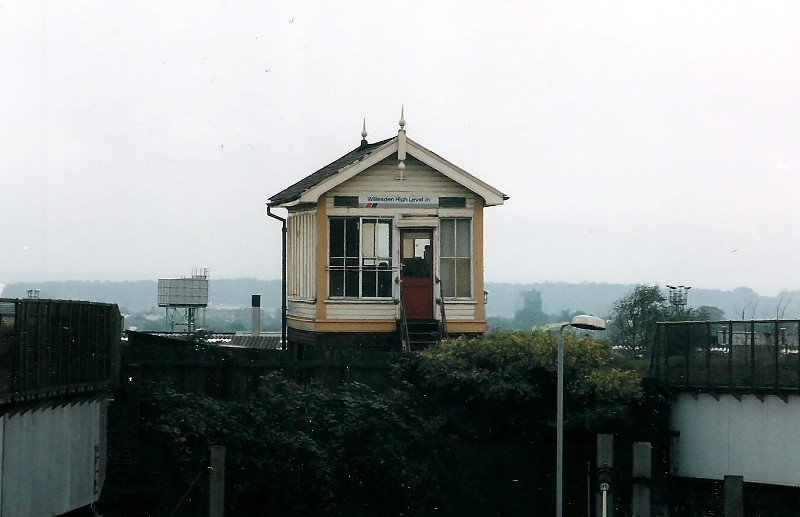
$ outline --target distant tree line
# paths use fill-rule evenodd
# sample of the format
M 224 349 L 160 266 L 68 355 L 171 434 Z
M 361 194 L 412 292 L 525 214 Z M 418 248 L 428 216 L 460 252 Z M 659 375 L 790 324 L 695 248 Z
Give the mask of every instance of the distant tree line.
M 635 289 L 636 285 L 627 284 L 546 282 L 542 283 L 516 284 L 487 282 L 485 287 L 489 292 L 489 302 L 486 308 L 493 328 L 531 328 L 531 321 L 542 321 L 541 315 L 549 316 L 552 322 L 565 320 L 562 316 L 574 313 L 571 307 L 577 307 L 588 313 L 599 315 L 609 314 L 615 301 Z M 64 281 L 8 283 L 3 290 L 2 297 L 24 298 L 28 289 L 40 289 L 42 298 L 86 300 L 119 304 L 123 313 L 132 315 L 154 313 L 157 300 L 157 284 L 155 280 L 136 281 Z M 701 305 L 718 307 L 731 317 L 744 319 L 759 318 L 800 318 L 800 292 L 782 292 L 775 296 L 762 296 L 747 287 L 740 287 L 733 290 L 713 290 L 695 286 L 690 297 Z M 264 280 L 251 278 L 231 279 L 217 279 L 212 277 L 210 283 L 210 302 L 212 308 L 248 307 L 251 294 L 262 294 L 262 308 L 269 309 L 280 308 L 281 284 L 280 279 Z M 543 302 L 538 315 L 515 315 L 521 309 L 529 310 L 531 301 L 526 299 L 532 291 L 538 292 Z
M 521 292 L 520 294 L 524 305 L 515 312 L 514 316 L 510 318 L 499 316 L 491 316 L 487 318 L 487 323 L 490 329 L 494 331 L 515 330 L 530 330 L 536 327 L 541 327 L 553 323 L 568 321 L 576 314 L 580 314 L 582 311 L 574 311 L 570 309 L 565 309 L 556 314 L 546 314 L 543 309 L 543 301 L 541 293 L 537 289 L 533 289 Z
M 674 306 L 670 304 L 662 289 L 656 285 L 639 285 L 616 301 L 608 315 L 600 315 L 607 318 L 608 331 L 605 335 L 618 350 L 634 356 L 642 356 L 647 353 L 654 341 L 658 322 L 673 321 L 706 321 L 723 320 L 726 314 L 717 307 L 704 305 L 699 307 L 683 306 Z M 494 317 L 487 318 L 488 325 L 492 331 L 515 330 L 526 330 L 569 321 L 576 315 L 583 312 L 566 309 L 556 314 L 548 314 L 544 312 L 542 294 L 534 289 L 521 293 L 523 305 L 512 318 Z

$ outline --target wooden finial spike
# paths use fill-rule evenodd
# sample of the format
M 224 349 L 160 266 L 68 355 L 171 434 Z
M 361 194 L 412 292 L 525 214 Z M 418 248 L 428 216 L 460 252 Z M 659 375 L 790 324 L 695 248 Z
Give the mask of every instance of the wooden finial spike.
M 365 118 L 364 117 L 361 134 L 362 138 L 360 144 L 361 148 L 368 145 L 366 138 L 367 137 L 366 124 Z
M 404 107 L 405 106 L 401 105 L 401 116 L 399 121 L 400 129 L 403 130 L 406 123 L 404 116 Z

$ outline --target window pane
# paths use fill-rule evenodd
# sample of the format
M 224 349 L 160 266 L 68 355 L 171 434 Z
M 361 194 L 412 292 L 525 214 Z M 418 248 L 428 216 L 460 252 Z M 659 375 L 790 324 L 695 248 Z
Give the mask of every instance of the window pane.
M 391 297 L 393 288 L 391 233 L 391 220 L 381 220 L 374 218 L 342 217 L 333 217 L 329 219 L 330 231 L 329 254 L 329 290 L 332 297 L 373 298 L 379 296 Z
M 357 218 L 348 218 L 344 220 L 345 222 L 345 252 L 344 256 L 349 257 L 358 257 L 359 247 L 358 220 Z
M 455 290 L 456 292 L 455 296 L 460 297 L 467 297 L 471 296 L 471 284 L 470 263 L 470 259 L 466 258 L 455 259 L 456 267 L 456 282 Z
M 442 258 L 440 263 L 441 269 L 441 289 L 443 297 L 451 297 L 455 296 L 455 259 L 446 259 Z
M 377 281 L 377 271 L 372 268 L 365 268 L 362 274 L 362 297 L 376 297 Z
M 362 252 L 362 257 L 375 257 L 375 222 L 362 222 L 361 230 Z
M 430 238 L 418 238 L 414 240 L 414 256 L 418 258 L 430 259 Z
M 383 269 L 378 272 L 378 296 L 383 297 L 392 297 L 392 271 Z
M 343 273 L 345 274 L 345 297 L 359 297 L 359 274 L 358 270 L 347 270 Z
M 344 271 L 338 270 L 331 270 L 330 273 L 330 296 L 338 297 L 344 295 Z
M 329 256 L 334 257 L 340 257 L 344 256 L 344 219 L 330 219 L 330 240 L 329 247 L 330 251 Z
M 458 219 L 456 222 L 456 256 L 461 257 L 470 257 L 470 241 L 471 243 L 470 234 L 470 219 Z
M 391 255 L 390 222 L 379 222 L 377 230 L 377 257 L 390 257 Z
M 442 257 L 453 257 L 455 254 L 455 221 L 452 219 L 441 219 L 441 231 L 440 240 Z
M 402 242 L 403 246 L 402 253 L 402 258 L 409 258 L 414 257 L 414 238 L 404 238 Z

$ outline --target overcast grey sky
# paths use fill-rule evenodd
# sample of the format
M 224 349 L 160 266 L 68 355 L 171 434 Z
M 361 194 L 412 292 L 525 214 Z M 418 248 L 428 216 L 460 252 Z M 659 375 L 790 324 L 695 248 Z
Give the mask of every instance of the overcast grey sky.
M 280 225 L 263 214 L 266 198 L 358 145 L 362 117 L 366 117 L 370 142 L 396 135 L 400 104 L 405 104 L 408 136 L 510 195 L 507 205 L 486 209 L 486 279 L 495 282 L 570 281 L 680 283 L 707 288 L 751 287 L 764 294 L 800 287 L 799 188 L 800 146 L 800 5 L 795 2 L 674 1 L 670 2 L 406 1 L 402 2 L 118 1 L 0 2 L 0 282 L 82 279 L 117 280 L 183 276 L 199 265 L 211 268 L 212 277 L 280 277 Z

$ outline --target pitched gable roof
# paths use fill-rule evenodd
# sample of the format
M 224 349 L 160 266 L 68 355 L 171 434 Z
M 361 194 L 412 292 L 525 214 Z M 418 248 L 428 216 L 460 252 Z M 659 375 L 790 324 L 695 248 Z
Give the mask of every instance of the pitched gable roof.
M 280 192 L 270 197 L 269 204 L 273 206 L 295 204 L 301 202 L 316 202 L 320 195 L 349 179 L 398 150 L 398 136 L 371 144 L 364 144 Z M 501 204 L 509 198 L 503 193 L 424 147 L 410 139 L 404 139 L 407 143 L 408 153 L 442 174 L 482 197 L 488 206 Z
M 342 168 L 362 160 L 371 154 L 375 149 L 388 142 L 393 139 L 381 140 L 383 141 L 362 145 L 334 161 L 269 198 L 271 205 L 277 205 L 292 201 L 300 197 L 303 193 L 339 172 Z

